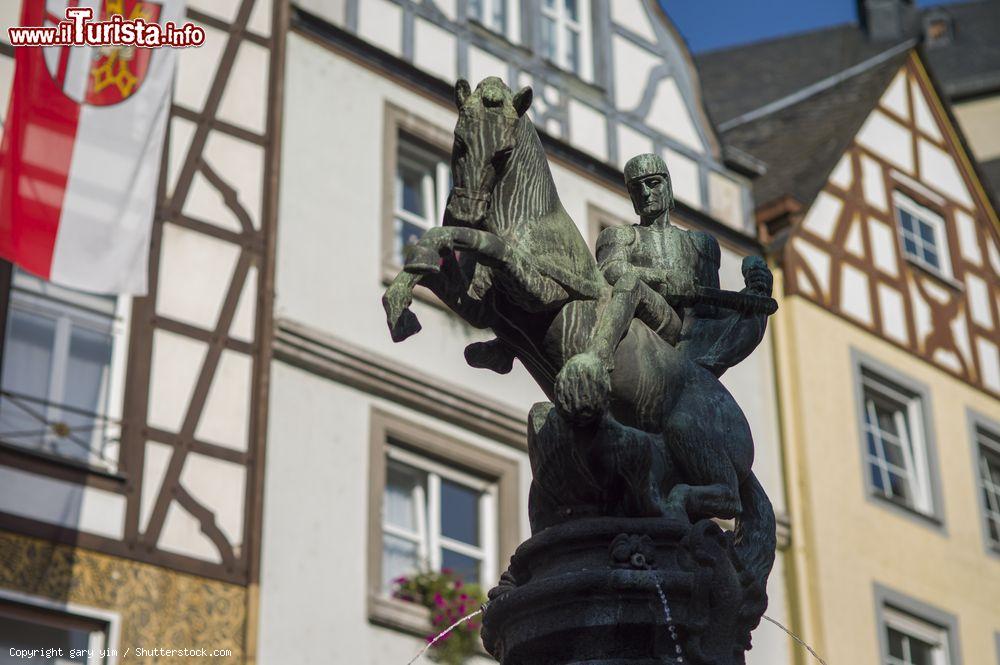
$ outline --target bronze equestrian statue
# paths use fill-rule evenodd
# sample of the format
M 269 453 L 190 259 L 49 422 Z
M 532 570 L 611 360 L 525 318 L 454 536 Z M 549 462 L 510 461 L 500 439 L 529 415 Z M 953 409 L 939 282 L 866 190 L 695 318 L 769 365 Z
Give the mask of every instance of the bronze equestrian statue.
M 753 445 L 749 424 L 718 376 L 749 355 L 762 338 L 768 316 L 775 311 L 770 271 L 758 256 L 743 260 L 746 288 L 739 293 L 719 290 L 720 249 L 712 235 L 671 225 L 673 197 L 667 165 L 656 155 L 640 155 L 626 165 L 625 178 L 640 224 L 606 229 L 599 238 L 596 259 L 561 204 L 536 129 L 526 114 L 533 96 L 530 87 L 514 93 L 499 79 L 490 77 L 473 91 L 464 79 L 454 87 L 458 114 L 452 158 L 453 185 L 442 226 L 428 230 L 406 253 L 406 263 L 382 298 L 392 338 L 399 342 L 421 329 L 409 307 L 415 285 L 425 286 L 472 326 L 491 329 L 497 338 L 466 347 L 468 363 L 505 374 L 518 359 L 550 400 L 530 409 L 528 447 L 533 477 L 528 507 L 533 537 L 519 548 L 484 614 L 484 643 L 503 663 L 648 662 L 739 663 L 766 605 L 766 581 L 774 560 L 775 526 L 772 506 L 752 471 Z M 654 588 L 673 599 L 683 661 L 664 644 L 660 618 L 646 615 Z M 735 519 L 735 531 L 723 532 L 710 518 Z M 573 598 L 589 598 L 589 609 L 566 609 Z M 552 639 L 560 631 L 578 636 L 569 643 Z

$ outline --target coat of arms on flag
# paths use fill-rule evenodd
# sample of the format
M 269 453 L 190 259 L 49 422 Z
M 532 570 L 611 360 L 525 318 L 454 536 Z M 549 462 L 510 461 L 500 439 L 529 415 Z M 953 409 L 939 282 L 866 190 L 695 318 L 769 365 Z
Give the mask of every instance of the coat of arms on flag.
M 67 96 L 78 102 L 99 106 L 119 103 L 132 95 L 139 89 L 148 70 L 151 58 L 155 57 L 156 49 L 109 45 L 97 48 L 97 53 L 91 53 L 90 49 L 68 46 L 43 47 L 45 62 L 49 73 Z M 101 0 L 99 9 L 95 14 L 95 21 L 106 21 L 114 14 L 130 20 L 140 18 L 147 23 L 159 22 L 162 7 L 161 3 L 144 0 Z M 76 58 L 89 59 L 89 73 L 83 89 L 67 87 L 66 79 L 70 66 L 70 60 Z M 55 25 L 65 19 L 65 8 L 80 6 L 78 0 L 63 0 L 61 9 L 56 12 L 51 11 L 53 3 L 47 3 L 44 25 Z
M 107 45 L 95 46 L 18 46 L 15 51 L 15 76 L 0 149 L 0 256 L 39 276 L 72 288 L 105 293 L 140 294 L 146 291 L 148 255 L 163 143 L 168 119 L 176 49 Z M 185 0 L 23 0 L 20 25 L 44 27 L 66 20 L 67 7 L 91 9 L 94 22 L 120 15 L 125 20 L 140 18 L 147 24 L 181 23 Z

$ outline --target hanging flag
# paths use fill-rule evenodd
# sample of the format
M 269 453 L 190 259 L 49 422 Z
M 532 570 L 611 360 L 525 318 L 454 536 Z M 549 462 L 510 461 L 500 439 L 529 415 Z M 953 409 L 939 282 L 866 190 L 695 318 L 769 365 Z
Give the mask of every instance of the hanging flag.
M 107 44 L 97 45 L 92 45 L 16 46 L 13 88 L 0 147 L 0 256 L 39 276 L 68 287 L 94 292 L 142 295 L 146 292 L 148 254 L 164 135 L 169 112 L 176 49 Z M 23 0 L 21 26 L 51 27 L 61 37 L 86 34 L 66 26 L 66 8 L 91 8 L 94 22 L 122 25 L 121 17 L 141 27 L 171 29 L 183 19 L 185 0 Z M 42 36 L 28 36 L 34 43 L 53 44 Z M 89 32 L 90 38 L 102 36 L 100 32 Z

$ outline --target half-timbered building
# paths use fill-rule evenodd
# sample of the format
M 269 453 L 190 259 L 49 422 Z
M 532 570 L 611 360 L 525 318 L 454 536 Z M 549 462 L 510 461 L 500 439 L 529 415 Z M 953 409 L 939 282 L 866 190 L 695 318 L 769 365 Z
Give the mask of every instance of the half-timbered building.
M 406 663 L 418 651 L 430 629 L 428 612 L 390 596 L 392 578 L 423 567 L 450 568 L 489 586 L 503 570 L 514 547 L 527 536 L 526 501 L 530 473 L 525 449 L 526 413 L 543 396 L 520 366 L 502 377 L 466 366 L 461 348 L 483 338 L 423 293 L 413 304 L 424 330 L 401 345 L 391 343 L 379 302 L 384 287 L 400 266 L 401 249 L 417 234 L 440 222 L 449 184 L 449 156 L 456 119 L 453 86 L 459 76 L 476 84 L 488 75 L 535 90 L 530 116 L 539 128 L 563 205 L 591 243 L 604 225 L 636 222 L 620 170 L 630 156 L 659 151 L 669 164 L 678 201 L 675 222 L 716 234 L 722 246 L 722 285 L 741 289 L 740 259 L 762 251 L 755 235 L 749 179 L 757 163 L 723 151 L 701 103 L 698 79 L 685 45 L 657 2 L 641 0 L 520 1 L 302 0 L 292 4 L 286 56 L 275 306 L 275 334 L 264 501 L 259 654 L 264 662 Z M 756 468 L 775 504 L 787 543 L 770 341 L 765 341 L 749 359 L 723 376 L 750 418 L 757 445 Z M 756 631 L 751 663 L 788 663 L 790 639 L 767 623 Z M 772 575 L 769 614 L 779 621 L 787 619 L 782 554 Z
M 1000 226 L 995 208 L 947 105 L 929 75 L 923 53 L 907 42 L 888 46 L 845 70 L 819 79 L 724 122 L 723 142 L 765 162 L 767 172 L 755 181 L 756 216 L 773 261 L 780 267 L 782 303 L 774 328 L 789 503 L 795 537 L 788 562 L 795 594 L 794 628 L 830 662 L 935 663 L 994 662 L 1000 617 L 996 599 L 1000 594 L 1000 510 Z
M 187 17 L 206 29 L 205 45 L 180 51 L 150 256 L 148 296 L 135 298 L 95 295 L 53 285 L 5 263 L 0 271 L 0 317 L 3 321 L 0 426 L 0 660 L 11 657 L 9 649 L 64 649 L 60 663 L 170 662 L 251 662 L 254 657 L 267 382 L 270 360 L 273 258 L 277 177 L 281 58 L 287 4 L 268 0 L 188 0 Z M 20 1 L 0 2 L 0 109 L 6 109 L 14 64 L 6 28 L 19 22 Z M 204 657 L 136 654 L 157 649 L 206 649 Z M 129 178 L 129 173 L 107 172 L 93 178 Z M 69 655 L 70 648 L 95 649 L 94 655 Z M 123 12 L 123 3 L 107 1 L 107 10 Z M 57 17 L 67 3 L 48 2 Z

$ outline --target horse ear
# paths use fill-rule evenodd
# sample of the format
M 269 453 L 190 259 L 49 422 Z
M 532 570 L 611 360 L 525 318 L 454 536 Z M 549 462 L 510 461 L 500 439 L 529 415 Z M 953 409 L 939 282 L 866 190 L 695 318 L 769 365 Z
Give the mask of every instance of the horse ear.
M 455 102 L 458 109 L 461 109 L 464 105 L 471 93 L 471 88 L 469 82 L 464 79 L 458 79 L 455 86 Z
M 513 96 L 512 103 L 519 117 L 524 115 L 530 106 L 533 98 L 533 92 L 531 86 L 526 86 Z

